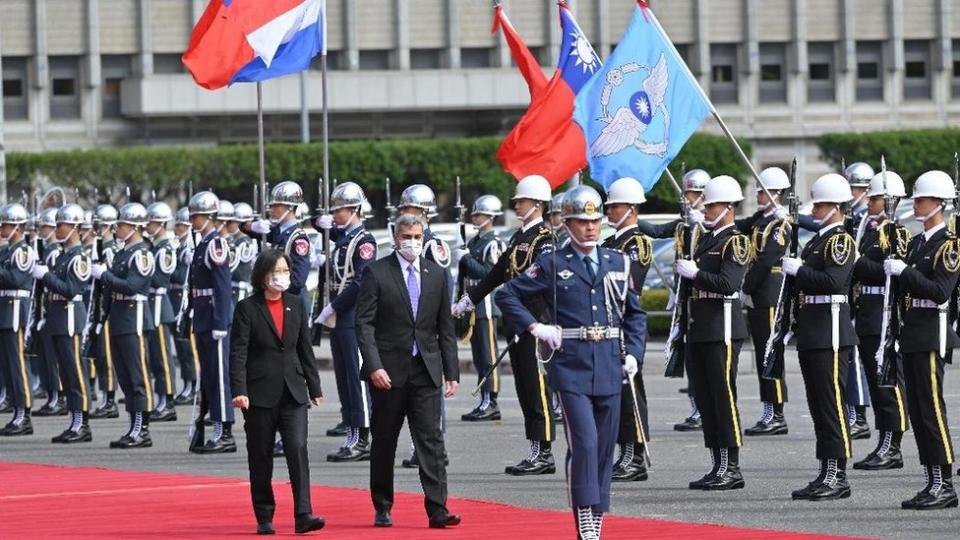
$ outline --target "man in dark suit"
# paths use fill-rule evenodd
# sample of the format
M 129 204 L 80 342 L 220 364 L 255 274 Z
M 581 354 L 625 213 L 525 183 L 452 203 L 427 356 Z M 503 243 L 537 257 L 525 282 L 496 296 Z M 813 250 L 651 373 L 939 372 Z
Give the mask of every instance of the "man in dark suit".
M 447 275 L 441 266 L 422 257 L 424 226 L 419 216 L 402 215 L 396 221 L 394 230 L 397 252 L 367 266 L 362 277 L 356 317 L 357 332 L 363 362 L 362 373 L 373 385 L 372 398 L 371 496 L 376 513 L 374 527 L 388 527 L 392 525 L 390 514 L 393 502 L 393 470 L 399 432 L 406 416 L 420 463 L 419 471 L 430 528 L 443 528 L 458 525 L 461 517 L 449 513 L 446 507 L 447 494 L 444 443 L 439 421 L 441 386 L 445 397 L 452 397 L 458 388 L 459 373 L 455 331 L 448 301 L 451 297 Z

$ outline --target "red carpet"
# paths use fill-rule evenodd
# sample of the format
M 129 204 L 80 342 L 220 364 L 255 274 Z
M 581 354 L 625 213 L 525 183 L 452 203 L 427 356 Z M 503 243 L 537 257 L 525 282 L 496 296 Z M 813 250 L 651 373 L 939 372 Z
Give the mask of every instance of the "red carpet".
M 0 539 L 113 537 L 136 538 L 210 538 L 252 534 L 255 529 L 247 483 L 236 479 L 0 462 Z M 462 525 L 452 530 L 428 530 L 420 494 L 398 494 L 393 514 L 395 526 L 391 529 L 375 529 L 370 526 L 373 514 L 366 490 L 313 486 L 314 511 L 328 520 L 327 527 L 315 535 L 327 538 L 423 539 L 428 538 L 461 539 L 513 538 L 558 540 L 573 537 L 572 517 L 569 512 L 529 509 L 482 501 L 451 499 L 448 506 L 465 517 Z M 838 537 L 611 516 L 604 521 L 604 539 L 674 538 L 703 540 L 752 539 L 803 540 Z M 278 501 L 275 524 L 278 534 L 292 534 L 291 498 L 287 484 L 274 485 Z

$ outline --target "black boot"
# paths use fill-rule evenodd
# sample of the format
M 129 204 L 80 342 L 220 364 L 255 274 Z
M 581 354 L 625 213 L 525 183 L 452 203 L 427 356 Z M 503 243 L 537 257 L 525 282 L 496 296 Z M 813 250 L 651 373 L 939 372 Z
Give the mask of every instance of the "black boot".
M 648 474 L 644 454 L 644 448 L 642 444 L 638 443 L 624 443 L 621 445 L 620 458 L 613 470 L 611 479 L 615 482 L 644 481 L 648 479 Z
M 21 409 L 8 424 L 0 430 L 0 436 L 21 436 L 32 435 L 34 431 L 31 420 L 31 414 L 29 410 Z
M 720 448 L 710 448 L 710 454 L 713 464 L 710 471 L 698 480 L 693 481 L 689 483 L 689 489 L 698 490 L 703 490 L 708 482 L 715 478 L 720 466 Z
M 103 405 L 94 410 L 90 415 L 90 418 L 94 419 L 119 418 L 119 412 L 115 400 L 115 392 L 107 392 L 106 399 Z
M 788 433 L 788 428 L 782 410 L 782 404 L 778 407 L 772 403 L 765 403 L 763 413 L 755 425 L 745 430 L 744 434 L 748 436 L 758 436 L 779 435 Z
M 707 480 L 702 489 L 709 491 L 720 491 L 742 489 L 745 485 L 739 466 L 739 448 L 731 447 L 729 448 L 720 448 L 720 463 L 715 476 Z
M 512 466 L 508 466 L 505 470 L 506 473 L 514 476 L 523 476 L 549 474 L 554 474 L 556 470 L 555 464 L 551 449 L 551 443 L 547 441 L 531 441 L 531 449 L 530 454 L 516 465 Z
M 34 413 L 34 415 L 39 417 L 60 416 L 68 414 L 68 412 L 65 406 L 65 398 L 59 396 L 55 401 L 51 400 Z
M 842 499 L 850 497 L 851 491 L 846 479 L 846 459 L 835 459 L 831 458 L 826 460 L 826 473 L 822 481 L 811 489 L 807 498 L 813 501 Z
M 345 437 L 348 433 L 349 428 L 342 422 L 340 422 L 333 428 L 326 430 L 326 436 L 331 437 Z
M 173 405 L 185 405 L 192 404 L 196 391 L 195 387 L 196 383 L 195 381 L 184 381 L 184 387 L 182 390 L 173 400 Z
M 924 494 L 919 496 L 911 508 L 918 510 L 931 510 L 958 507 L 958 497 L 952 482 L 952 471 L 949 465 L 930 465 L 931 480 L 929 490 Z
M 808 499 L 813 489 L 821 483 L 826 475 L 827 469 L 827 464 L 826 460 L 820 460 L 820 468 L 818 476 L 812 481 L 808 483 L 805 487 L 798 490 L 794 490 L 791 494 L 793 500 Z
M 925 479 L 925 487 L 910 499 L 901 502 L 901 507 L 904 509 L 915 509 L 918 501 L 926 496 L 932 487 L 933 475 L 931 471 L 932 467 L 924 464 L 923 471 Z
M 60 442 L 64 444 L 68 444 L 86 442 L 93 442 L 92 431 L 89 425 L 89 416 L 87 412 L 78 412 L 79 418 L 79 427 L 75 430 L 69 430 Z
M 13 407 L 9 400 L 8 401 L 5 396 L 0 402 L 0 414 L 5 413 L 13 412 Z
M 870 439 L 870 429 L 865 417 L 865 406 L 854 406 L 854 421 L 852 424 L 848 424 L 850 440 Z
M 131 420 L 131 425 L 129 431 L 119 439 L 110 442 L 110 448 L 125 449 L 152 447 L 152 441 L 148 428 L 148 413 L 144 412 L 130 412 Z
M 682 432 L 697 431 L 702 430 L 702 424 L 700 415 L 693 397 L 689 397 L 691 408 L 690 415 L 683 421 L 674 425 L 673 430 Z
M 335 452 L 327 455 L 327 462 L 347 462 L 370 461 L 369 429 L 363 428 L 349 428 L 349 433 L 347 439 L 341 447 Z
M 172 395 L 167 395 L 163 406 L 151 412 L 150 417 L 151 422 L 173 422 L 177 420 L 177 413 L 174 404 L 174 399 Z
M 898 469 L 903 467 L 903 463 L 902 454 L 900 448 L 903 432 L 880 431 L 877 447 L 862 460 L 854 463 L 853 468 L 860 470 L 877 470 Z
M 194 453 L 205 454 L 233 453 L 237 451 L 237 447 L 232 435 L 231 422 L 214 422 L 214 437 L 206 442 L 203 446 L 196 449 Z
M 577 534 L 577 540 L 595 540 L 599 539 L 599 531 L 590 506 L 574 508 L 573 512 Z

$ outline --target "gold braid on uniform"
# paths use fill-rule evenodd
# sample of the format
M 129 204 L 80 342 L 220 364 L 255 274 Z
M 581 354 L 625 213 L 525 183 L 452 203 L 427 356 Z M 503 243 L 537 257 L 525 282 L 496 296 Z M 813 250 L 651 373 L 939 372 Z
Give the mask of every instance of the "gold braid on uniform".
M 933 266 L 936 267 L 938 261 L 942 261 L 945 269 L 950 273 L 954 273 L 960 270 L 960 240 L 951 233 L 947 240 L 941 246 L 936 253 L 934 259 Z
M 683 258 L 684 254 L 684 226 L 682 223 L 677 225 L 674 236 L 675 244 L 675 258 L 679 260 Z
M 910 232 L 904 227 L 900 225 L 896 225 L 895 230 L 895 237 L 896 243 L 894 247 L 896 256 L 902 259 L 907 256 L 908 249 L 911 238 Z M 879 246 L 884 253 L 890 253 L 891 244 L 889 236 L 887 232 L 887 228 L 884 223 L 879 226 Z
M 750 238 L 743 234 L 739 233 L 734 233 L 725 243 L 721 251 L 722 257 L 725 257 L 728 247 L 731 247 L 734 260 L 738 264 L 743 266 L 748 264 L 753 260 L 755 253 Z
M 514 277 L 525 271 L 531 263 L 538 243 L 544 238 L 551 235 L 549 230 L 543 229 L 534 239 L 530 241 L 526 254 L 522 262 L 518 264 L 517 257 L 517 253 L 518 249 L 514 248 L 511 252 L 510 257 L 510 270 L 513 277 Z
M 777 243 L 781 246 L 785 246 L 790 232 L 790 226 L 788 220 L 772 220 L 765 226 L 761 239 L 756 238 L 759 232 L 758 228 L 754 230 L 752 241 L 753 250 L 755 254 L 761 252 L 766 246 L 770 236 L 772 234 Z
M 850 259 L 854 252 L 854 241 L 852 237 L 846 233 L 832 235 L 827 241 L 825 247 L 825 252 L 829 257 L 832 262 L 838 266 L 844 266 Z
M 636 243 L 637 249 L 637 262 L 645 267 L 651 263 L 653 254 L 652 245 L 652 240 L 648 237 L 642 234 L 638 234 L 633 236 L 625 243 L 624 248 L 632 241 Z M 621 251 L 626 251 L 626 249 L 622 249 Z
M 461 343 L 465 344 L 469 344 L 471 340 L 473 335 L 476 322 L 476 310 L 471 310 L 470 316 L 467 329 L 464 335 L 460 339 Z

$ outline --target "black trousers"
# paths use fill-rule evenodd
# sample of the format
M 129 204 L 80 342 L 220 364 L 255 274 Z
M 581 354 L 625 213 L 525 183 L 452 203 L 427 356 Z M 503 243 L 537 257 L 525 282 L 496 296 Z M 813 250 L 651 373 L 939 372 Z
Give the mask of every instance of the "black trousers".
M 638 371 L 633 378 L 632 385 L 628 381 L 622 385 L 620 401 L 619 428 L 617 442 L 621 444 L 630 443 L 645 443 L 649 438 L 649 421 L 647 401 L 644 384 L 641 371 Z M 635 413 L 634 404 L 641 415 L 639 419 Z
M 909 428 L 908 413 L 906 409 L 906 395 L 902 365 L 895 366 L 896 372 L 896 387 L 878 387 L 878 380 L 876 354 L 880 344 L 880 335 L 864 336 L 860 335 L 859 340 L 859 354 L 868 383 L 871 404 L 874 412 L 876 429 L 882 431 L 895 431 L 904 432 Z
M 130 412 L 147 412 L 154 409 L 154 397 L 149 378 L 148 363 L 146 348 L 146 336 L 133 334 L 111 335 L 109 344 L 119 383 L 125 397 L 125 411 Z M 104 328 L 110 327 L 108 322 Z
M 536 342 L 534 337 L 528 333 L 524 333 L 513 346 L 509 353 L 518 398 L 524 418 L 525 432 L 527 440 L 550 441 L 555 439 L 555 425 L 551 409 L 552 399 L 552 393 L 547 384 L 545 376 L 539 369 L 536 353 Z
M 496 337 L 496 331 L 499 321 L 495 318 L 477 318 L 473 327 L 473 333 L 470 340 L 474 366 L 479 378 L 486 374 L 497 358 L 499 352 Z M 499 368 L 493 371 L 484 384 L 483 391 L 496 396 L 500 391 L 500 375 Z
M 55 392 L 59 393 L 64 389 L 61 383 L 57 360 L 53 351 L 53 345 L 51 337 L 49 333 L 45 328 L 39 330 L 35 330 L 33 335 L 35 355 L 33 358 L 34 366 L 39 377 L 41 386 L 50 395 Z
M 740 417 L 737 405 L 737 393 L 736 380 L 739 353 L 742 345 L 742 340 L 735 340 L 729 346 L 722 342 L 690 343 L 685 360 L 691 383 L 695 389 L 694 398 L 700 413 L 703 429 L 704 443 L 707 448 L 721 448 L 740 447 L 742 443 Z
M 424 504 L 428 518 L 446 510 L 447 488 L 444 442 L 440 427 L 440 402 L 442 398 L 441 389 L 435 386 L 427 371 L 422 359 L 419 355 L 411 359 L 412 365 L 410 377 L 404 386 L 383 390 L 371 386 L 372 393 L 370 487 L 373 506 L 378 511 L 391 511 L 394 499 L 394 466 L 399 434 L 405 418 L 409 423 L 410 431 L 420 464 L 419 475 L 425 498 Z
M 298 404 L 285 386 L 281 399 L 275 407 L 251 407 L 243 411 L 251 494 L 254 511 L 258 523 L 272 521 L 276 505 L 271 483 L 273 474 L 275 433 L 279 430 L 283 445 L 293 495 L 295 516 L 312 513 L 307 444 L 308 423 L 307 418 L 308 404 Z
M 760 398 L 762 402 L 777 404 L 784 404 L 787 400 L 787 387 L 784 379 L 766 379 L 762 377 L 764 359 L 768 340 L 775 322 L 775 307 L 768 307 L 748 308 L 747 313 L 749 326 L 754 350 L 755 362 L 759 384 Z M 774 348 L 775 352 L 781 360 L 784 353 L 783 343 L 775 343 Z
M 86 363 L 80 359 L 80 336 L 54 335 L 52 339 L 53 346 L 65 392 L 67 409 L 71 411 L 78 411 L 87 412 L 90 408 L 88 387 L 89 383 L 89 373 Z
M 803 376 L 808 404 L 815 431 L 817 459 L 849 459 L 852 455 L 847 423 L 844 397 L 851 346 L 845 346 L 836 351 L 829 349 L 798 351 L 801 370 Z
M 99 388 L 105 392 L 115 392 L 117 383 L 116 380 L 116 372 L 113 360 L 113 353 L 110 347 L 109 329 L 109 325 L 104 324 L 100 333 L 95 336 L 97 343 L 96 352 L 94 359 L 97 375 L 97 380 Z
M 177 360 L 179 364 L 181 380 L 186 383 L 194 383 L 198 380 L 199 366 L 199 361 L 196 342 L 196 338 L 191 326 L 186 335 L 177 334 L 174 340 Z
M 920 463 L 924 465 L 948 465 L 953 463 L 954 456 L 946 413 L 946 407 L 943 396 L 944 359 L 935 351 L 916 353 L 904 353 L 903 360 L 908 407 L 919 452 Z
M 174 381 L 175 369 L 171 352 L 170 331 L 168 324 L 158 324 L 156 330 L 148 334 L 148 340 L 150 364 L 150 368 L 154 381 L 154 389 L 157 394 L 173 395 L 176 385 Z
M 7 398 L 13 407 L 27 409 L 32 409 L 32 392 L 29 379 L 29 372 L 26 360 L 23 330 L 14 331 L 9 329 L 0 330 L 0 369 L 4 374 L 3 378 L 7 393 Z

